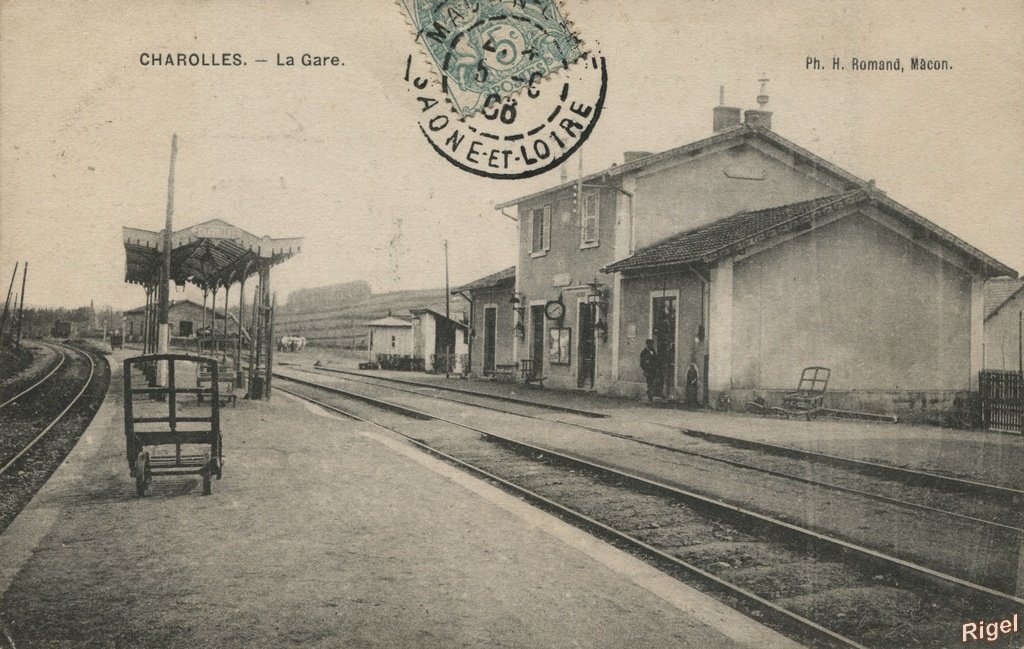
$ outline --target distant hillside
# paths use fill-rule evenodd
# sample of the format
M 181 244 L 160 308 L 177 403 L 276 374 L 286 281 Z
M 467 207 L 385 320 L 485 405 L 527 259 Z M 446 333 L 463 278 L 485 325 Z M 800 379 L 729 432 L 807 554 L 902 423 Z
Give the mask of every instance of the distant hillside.
M 344 301 L 366 299 L 372 296 L 371 286 L 365 281 L 360 280 L 351 282 L 294 291 L 287 296 L 287 304 L 282 310 L 294 313 L 307 312 L 321 310 Z
M 286 307 L 279 310 L 276 316 L 275 335 L 289 335 L 304 336 L 310 344 L 324 347 L 365 348 L 367 333 L 366 323 L 390 315 L 407 315 L 412 308 L 430 308 L 440 313 L 445 311 L 445 289 L 410 290 L 378 294 L 346 296 L 346 290 L 364 282 L 352 283 L 308 289 L 289 294 Z M 461 320 L 464 314 L 468 315 L 469 305 L 462 297 L 453 295 L 450 302 L 451 318 Z M 295 300 L 296 294 L 301 294 L 301 299 Z

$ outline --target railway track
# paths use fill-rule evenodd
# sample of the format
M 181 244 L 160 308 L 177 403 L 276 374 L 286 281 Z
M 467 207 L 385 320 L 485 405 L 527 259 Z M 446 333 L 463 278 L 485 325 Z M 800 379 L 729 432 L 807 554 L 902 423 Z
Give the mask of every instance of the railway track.
M 5 432 L 0 438 L 0 531 L 5 528 L 63 460 L 90 421 L 101 403 L 109 382 L 109 369 L 104 362 L 98 362 L 92 353 L 61 344 L 52 346 L 60 350 L 61 362 L 43 378 L 7 402 L 0 410 L 0 428 Z
M 46 343 L 38 343 L 53 350 L 59 355 L 58 360 L 54 367 L 40 379 L 19 392 L 13 396 L 0 403 L 0 410 L 15 402 L 23 396 L 32 392 L 56 374 L 64 364 L 67 359 L 67 353 L 64 346 Z
M 328 370 L 346 380 L 477 407 L 542 421 L 551 421 L 670 452 L 783 478 L 818 488 L 855 495 L 880 502 L 945 516 L 967 523 L 1024 535 L 1024 490 L 844 458 L 757 442 L 752 442 L 649 422 L 644 423 L 683 434 L 702 443 L 661 443 L 613 430 L 591 420 L 551 419 L 544 411 L 559 410 L 572 414 L 582 412 L 571 408 L 564 409 L 548 404 L 536 409 L 530 401 L 500 397 L 502 402 L 515 404 L 514 409 L 484 404 L 492 395 L 442 386 L 439 391 L 459 393 L 460 398 L 443 394 L 420 383 L 389 378 L 366 377 L 355 373 L 332 369 Z M 829 473 L 829 480 L 817 477 L 822 473 Z M 808 471 L 810 466 L 827 468 Z
M 829 647 L 915 647 L 952 646 L 958 642 L 959 625 L 966 620 L 996 617 L 1024 606 L 1023 599 L 860 546 L 632 472 L 512 438 L 402 404 L 282 375 L 292 386 L 279 389 L 343 415 L 364 421 L 405 437 L 419 447 L 482 476 L 644 557 L 671 573 L 717 593 L 729 603 L 811 645 Z

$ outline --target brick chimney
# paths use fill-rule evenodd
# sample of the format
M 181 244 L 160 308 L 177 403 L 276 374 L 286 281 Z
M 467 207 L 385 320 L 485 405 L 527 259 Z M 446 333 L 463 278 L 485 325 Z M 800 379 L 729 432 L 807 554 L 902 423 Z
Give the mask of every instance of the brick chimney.
M 741 125 L 741 109 L 737 107 L 729 107 L 724 105 L 724 86 L 720 86 L 720 105 L 713 107 L 713 132 L 718 133 Z
M 761 85 L 760 93 L 757 98 L 759 109 L 745 111 L 744 120 L 747 125 L 765 128 L 770 130 L 772 121 L 772 112 L 767 110 L 769 98 L 766 91 L 766 84 L 770 80 L 766 78 L 759 79 Z
M 634 161 L 647 156 L 652 155 L 652 153 L 647 151 L 624 151 L 624 163 L 628 164 Z

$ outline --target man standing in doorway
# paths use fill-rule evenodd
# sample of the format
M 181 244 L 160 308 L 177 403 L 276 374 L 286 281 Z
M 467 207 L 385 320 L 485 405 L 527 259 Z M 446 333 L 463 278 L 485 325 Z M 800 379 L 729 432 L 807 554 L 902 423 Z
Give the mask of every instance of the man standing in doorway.
M 647 396 L 649 402 L 653 401 L 654 392 L 658 382 L 659 366 L 657 353 L 654 347 L 654 339 L 647 339 L 645 343 L 645 348 L 641 351 L 640 358 L 640 367 L 645 377 L 647 388 Z

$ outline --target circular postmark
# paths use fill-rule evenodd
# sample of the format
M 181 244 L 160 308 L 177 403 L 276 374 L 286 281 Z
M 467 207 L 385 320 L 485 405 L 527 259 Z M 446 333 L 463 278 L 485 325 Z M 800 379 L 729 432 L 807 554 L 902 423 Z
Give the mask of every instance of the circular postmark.
M 464 118 L 448 99 L 443 78 L 439 81 L 426 62 L 411 54 L 406 60 L 405 79 L 409 96 L 418 113 L 418 125 L 426 139 L 436 152 L 458 168 L 477 175 L 501 179 L 519 179 L 534 176 L 556 167 L 578 149 L 593 131 L 603 108 L 607 84 L 607 70 L 603 57 L 590 56 L 545 77 L 538 75 L 516 93 L 505 95 L 495 91 L 487 95 L 478 111 Z

